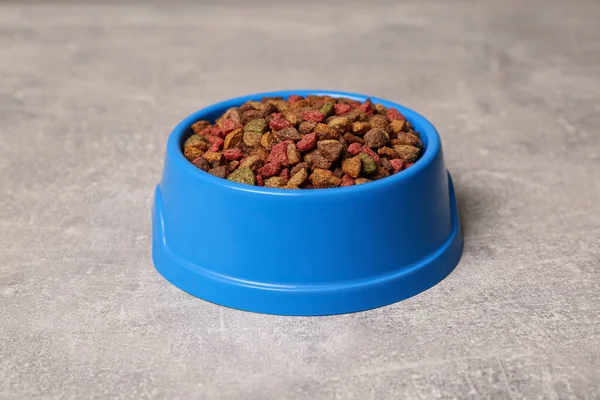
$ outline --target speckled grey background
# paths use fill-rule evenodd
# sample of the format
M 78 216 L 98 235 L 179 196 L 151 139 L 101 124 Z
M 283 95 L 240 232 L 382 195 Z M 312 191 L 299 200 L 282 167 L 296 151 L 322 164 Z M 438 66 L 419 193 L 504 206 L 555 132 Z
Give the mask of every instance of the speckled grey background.
M 376 3 L 361 1 L 286 4 L 244 3 L 186 5 L 146 4 L 0 3 L 0 399 L 164 398 L 169 399 L 386 399 L 391 398 L 600 399 L 600 1 L 419 1 Z M 466 240 L 464 258 L 454 273 L 434 288 L 399 304 L 359 314 L 320 318 L 289 318 L 246 313 L 209 304 L 176 290 L 155 272 L 150 257 L 150 210 L 154 185 L 159 181 L 165 142 L 172 127 L 188 113 L 219 100 L 256 91 L 309 87 L 363 92 L 401 102 L 429 116 L 442 134 L 447 164 L 455 179 Z

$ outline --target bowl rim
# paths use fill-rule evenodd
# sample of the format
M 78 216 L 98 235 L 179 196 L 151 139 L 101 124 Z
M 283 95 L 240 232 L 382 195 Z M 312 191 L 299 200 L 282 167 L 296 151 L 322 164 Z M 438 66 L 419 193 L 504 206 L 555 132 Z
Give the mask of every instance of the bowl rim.
M 167 142 L 167 156 L 171 158 L 177 167 L 194 178 L 210 185 L 217 185 L 235 191 L 249 192 L 263 195 L 288 196 L 300 196 L 347 195 L 354 192 L 382 189 L 411 179 L 427 167 L 437 156 L 441 148 L 441 140 L 436 129 L 430 121 L 416 111 L 392 101 L 376 97 L 356 93 L 327 90 L 285 90 L 255 93 L 232 98 L 215 103 L 194 112 L 182 120 L 172 131 Z M 375 103 L 381 103 L 389 107 L 395 107 L 414 125 L 414 121 L 418 121 L 419 133 L 427 136 L 427 146 L 422 157 L 409 168 L 391 176 L 373 181 L 366 184 L 343 187 L 303 190 L 298 190 L 262 187 L 243 184 L 214 176 L 196 167 L 184 157 L 181 147 L 182 138 L 188 131 L 192 124 L 221 109 L 226 109 L 240 105 L 249 100 L 255 100 L 265 97 L 281 96 L 285 98 L 294 94 L 303 96 L 318 95 L 336 97 L 344 97 L 363 102 L 369 99 Z

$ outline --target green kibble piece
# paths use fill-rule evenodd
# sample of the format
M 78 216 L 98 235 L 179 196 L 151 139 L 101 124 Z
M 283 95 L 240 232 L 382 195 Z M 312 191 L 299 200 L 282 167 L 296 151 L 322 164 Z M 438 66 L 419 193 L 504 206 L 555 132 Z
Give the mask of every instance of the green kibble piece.
M 197 135 L 192 135 L 185 141 L 184 146 L 192 146 L 197 147 L 203 150 L 206 150 L 207 146 L 206 141 L 205 139 Z
M 331 103 L 326 103 L 321 107 L 320 111 L 324 116 L 326 118 L 332 114 L 333 112 L 333 104 Z
M 362 166 L 363 172 L 367 175 L 369 175 L 377 171 L 377 167 L 376 163 L 372 157 L 365 153 L 361 153 L 358 155 L 362 161 Z
M 267 123 L 265 119 L 263 118 L 259 118 L 249 121 L 244 127 L 244 131 L 249 132 L 254 132 L 262 134 L 266 132 L 267 128 Z
M 256 178 L 254 174 L 250 168 L 246 167 L 240 167 L 229 175 L 227 179 L 232 181 L 244 184 L 252 185 L 256 185 Z

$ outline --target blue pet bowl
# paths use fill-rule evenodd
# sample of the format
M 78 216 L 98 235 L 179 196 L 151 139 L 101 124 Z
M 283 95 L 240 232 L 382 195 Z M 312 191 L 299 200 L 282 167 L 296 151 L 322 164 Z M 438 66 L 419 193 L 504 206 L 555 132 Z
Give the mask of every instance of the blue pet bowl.
M 197 168 L 185 159 L 182 153 L 182 143 L 191 133 L 190 124 L 202 119 L 213 121 L 229 108 L 267 96 L 326 95 L 365 101 L 368 96 L 341 92 L 300 90 L 262 93 L 227 100 L 197 111 L 182 121 L 173 131 L 168 141 L 162 180 L 156 189 L 153 211 L 153 258 L 157 271 L 175 286 L 195 296 L 217 304 L 254 312 L 288 315 L 322 315 L 354 312 L 387 305 L 415 295 L 435 285 L 453 270 L 461 258 L 463 244 L 452 181 L 445 167 L 440 139 L 434 126 L 418 113 L 389 101 L 371 97 L 374 102 L 396 108 L 403 113 L 421 135 L 425 148 L 423 156 L 410 168 L 392 176 L 365 184 L 341 188 L 294 190 L 248 186 L 215 177 Z

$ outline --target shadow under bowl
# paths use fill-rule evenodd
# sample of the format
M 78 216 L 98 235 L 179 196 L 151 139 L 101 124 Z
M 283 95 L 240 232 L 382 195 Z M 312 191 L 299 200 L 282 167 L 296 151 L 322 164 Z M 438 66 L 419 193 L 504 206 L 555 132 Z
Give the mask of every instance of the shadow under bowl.
M 345 97 L 363 102 L 369 97 L 359 94 L 313 90 L 297 90 L 253 94 L 217 103 L 194 113 L 177 125 L 168 141 L 162 179 L 155 192 L 153 212 L 153 258 L 156 269 L 171 283 L 190 294 L 214 303 L 247 311 L 286 315 L 325 315 L 360 311 L 390 304 L 418 294 L 444 279 L 455 267 L 461 258 L 463 245 L 452 181 L 445 167 L 439 135 L 431 123 L 416 112 L 387 100 L 371 97 L 373 102 L 396 108 L 404 114 L 421 136 L 425 149 L 423 156 L 411 167 L 395 175 L 365 184 L 341 188 L 292 190 L 243 185 L 213 176 L 195 167 L 182 155 L 182 143 L 191 133 L 190 125 L 201 119 L 214 120 L 228 109 L 266 96 L 315 95 Z

